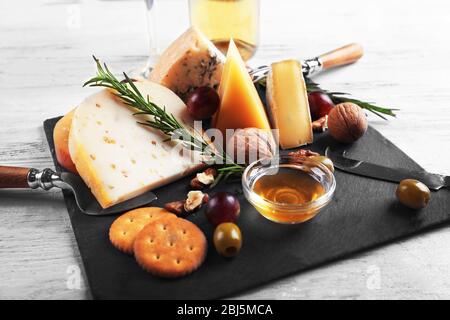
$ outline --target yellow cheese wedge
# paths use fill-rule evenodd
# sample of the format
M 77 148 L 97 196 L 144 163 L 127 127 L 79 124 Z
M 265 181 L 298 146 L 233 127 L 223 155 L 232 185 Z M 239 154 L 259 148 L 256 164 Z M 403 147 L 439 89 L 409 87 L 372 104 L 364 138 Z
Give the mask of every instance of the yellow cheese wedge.
M 149 80 L 159 83 L 167 87 L 173 91 L 179 96 L 184 99 L 188 93 L 201 86 L 208 86 L 217 89 L 221 78 L 222 70 L 225 60 L 224 55 L 216 48 L 212 42 L 195 27 L 191 27 L 170 45 L 163 53 L 149 76 Z
M 253 127 L 256 128 L 270 130 L 270 125 L 265 110 L 250 76 L 234 42 L 231 40 L 227 54 L 227 58 L 222 75 L 219 91 L 221 102 L 220 108 L 213 121 L 213 126 L 221 131 L 225 135 L 226 129 L 236 129 Z
M 105 89 L 89 97 L 77 107 L 73 116 L 69 138 L 69 152 L 78 172 L 84 181 L 89 187 L 101 206 L 105 208 L 116 204 L 168 183 L 199 169 L 203 165 L 193 161 L 192 154 L 175 142 L 166 141 L 167 137 L 158 130 L 136 123 L 145 121 L 149 116 L 135 116 L 136 109 L 126 106 L 109 90 Z M 192 124 L 192 120 L 189 116 L 183 101 L 167 88 L 147 80 L 142 80 L 134 83 L 142 95 L 158 105 L 163 106 L 179 120 L 188 124 Z
M 301 65 L 298 61 L 292 60 L 286 60 L 271 65 L 271 70 L 268 76 L 266 92 L 269 109 L 269 115 L 272 123 L 272 127 L 279 130 L 279 141 L 281 148 L 286 149 L 298 147 L 313 142 L 313 135 L 310 112 L 307 93 L 305 82 L 301 70 Z

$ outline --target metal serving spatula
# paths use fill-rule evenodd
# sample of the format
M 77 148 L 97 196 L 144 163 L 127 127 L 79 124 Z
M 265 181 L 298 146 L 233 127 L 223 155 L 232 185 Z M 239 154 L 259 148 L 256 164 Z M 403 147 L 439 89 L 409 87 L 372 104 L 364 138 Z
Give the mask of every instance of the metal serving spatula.
M 44 190 L 48 190 L 54 187 L 70 191 L 74 194 L 78 207 L 83 213 L 96 216 L 116 214 L 146 205 L 157 199 L 156 195 L 150 191 L 134 198 L 105 209 L 102 208 L 86 185 L 80 177 L 74 174 L 66 172 L 57 173 L 48 168 L 41 171 L 33 168 L 28 168 L 4 166 L 0 166 L 0 189 L 9 188 L 28 188 L 35 189 L 40 188 Z
M 336 168 L 346 172 L 362 176 L 370 177 L 375 179 L 393 182 L 399 182 L 405 179 L 415 179 L 420 181 L 426 185 L 432 190 L 436 191 L 442 188 L 450 188 L 450 176 L 446 176 L 430 173 L 426 171 L 413 171 L 400 168 L 393 168 L 377 165 L 375 164 L 349 158 L 345 156 L 346 151 L 339 150 L 341 151 L 333 150 L 328 147 L 325 152 L 326 156 L 332 160 Z

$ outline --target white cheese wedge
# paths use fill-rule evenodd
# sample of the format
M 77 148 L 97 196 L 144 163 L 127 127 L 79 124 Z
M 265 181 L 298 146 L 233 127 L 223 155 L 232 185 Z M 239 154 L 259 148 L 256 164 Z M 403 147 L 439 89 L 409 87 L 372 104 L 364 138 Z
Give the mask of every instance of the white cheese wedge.
M 201 168 L 203 165 L 194 162 L 190 151 L 183 150 L 179 144 L 171 141 L 164 141 L 168 138 L 158 130 L 136 123 L 144 121 L 146 116 L 137 116 L 133 115 L 137 110 L 125 105 L 109 90 L 105 89 L 89 97 L 77 107 L 73 117 L 69 140 L 69 147 L 70 155 L 80 175 L 103 208 L 111 206 L 166 184 Z M 168 89 L 160 85 L 143 79 L 135 84 L 144 97 L 148 96 L 151 101 L 160 106 L 164 106 L 168 112 L 186 123 L 191 123 L 191 119 L 187 113 L 185 105 L 181 99 Z
M 150 80 L 161 84 L 169 88 L 183 99 L 185 99 L 186 95 L 197 87 L 206 86 L 217 88 L 220 82 L 222 71 L 225 61 L 225 57 L 214 45 L 210 40 L 195 27 L 191 27 L 169 46 L 163 53 L 149 76 Z

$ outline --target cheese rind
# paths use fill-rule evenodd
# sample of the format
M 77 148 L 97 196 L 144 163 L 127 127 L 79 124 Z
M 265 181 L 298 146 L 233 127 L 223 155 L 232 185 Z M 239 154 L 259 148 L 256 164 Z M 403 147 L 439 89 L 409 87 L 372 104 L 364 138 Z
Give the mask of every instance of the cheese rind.
M 263 105 L 260 99 L 257 91 L 236 46 L 233 41 L 230 41 L 227 57 L 219 89 L 219 93 L 221 100 L 221 105 L 213 120 L 214 127 L 220 130 L 225 135 L 227 129 L 240 129 L 252 127 L 261 129 L 270 130 L 270 125 Z
M 105 89 L 89 97 L 77 107 L 73 117 L 69 140 L 69 152 L 78 172 L 103 208 L 109 207 L 116 204 L 168 183 L 199 169 L 204 165 L 193 161 L 191 152 L 182 149 L 180 145 L 172 141 L 164 141 L 168 138 L 158 130 L 136 123 L 145 121 L 149 116 L 135 116 L 136 109 L 127 106 L 109 90 Z M 158 84 L 145 80 L 134 83 L 144 97 L 148 96 L 151 101 L 162 107 L 181 121 L 190 124 L 192 120 L 187 113 L 185 104 L 170 90 Z
M 301 70 L 301 65 L 298 61 L 292 60 L 287 60 L 272 64 L 267 80 L 266 92 L 269 109 L 269 115 L 274 129 L 278 129 L 279 141 L 281 148 L 286 149 L 298 147 L 313 142 L 313 136 L 310 112 L 307 93 L 306 86 Z
M 198 87 L 207 86 L 217 88 L 219 84 L 225 59 L 224 55 L 216 48 L 212 42 L 195 27 L 191 27 L 169 46 L 162 54 L 149 76 L 149 80 L 162 84 L 170 89 L 183 99 L 192 91 Z
M 71 159 L 68 144 L 70 130 L 73 116 L 75 109 L 74 109 L 68 113 L 56 123 L 53 133 L 53 138 L 55 146 L 55 153 L 59 164 L 66 169 L 74 173 L 77 173 L 75 165 Z

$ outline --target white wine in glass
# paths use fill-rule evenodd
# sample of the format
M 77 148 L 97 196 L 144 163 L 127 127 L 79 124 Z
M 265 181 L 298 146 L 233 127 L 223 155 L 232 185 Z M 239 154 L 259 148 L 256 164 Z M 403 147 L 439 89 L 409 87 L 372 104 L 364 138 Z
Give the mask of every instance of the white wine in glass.
M 189 0 L 189 5 L 191 25 L 198 27 L 223 53 L 226 53 L 230 39 L 233 38 L 244 60 L 247 60 L 253 56 L 259 43 L 259 23 L 260 7 L 259 0 Z

